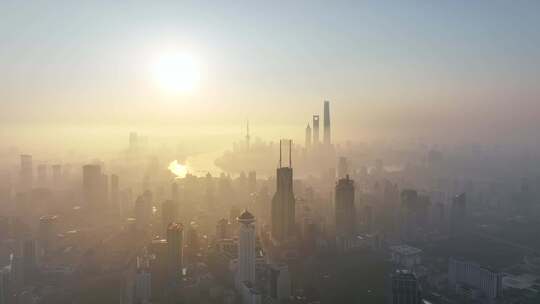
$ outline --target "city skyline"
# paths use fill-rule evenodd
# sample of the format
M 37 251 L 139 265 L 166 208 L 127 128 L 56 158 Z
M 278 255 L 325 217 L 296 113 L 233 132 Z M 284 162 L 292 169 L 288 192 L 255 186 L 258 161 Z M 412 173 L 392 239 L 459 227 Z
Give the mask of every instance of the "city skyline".
M 540 38 L 535 30 L 539 25 L 535 13 L 539 8 L 536 2 L 508 3 L 503 1 L 467 3 L 463 1 L 444 1 L 437 6 L 420 1 L 410 6 L 404 3 L 382 4 L 371 1 L 348 5 L 342 2 L 334 5 L 300 2 L 294 5 L 257 5 L 231 6 L 188 3 L 158 2 L 148 7 L 140 3 L 132 3 L 128 9 L 122 5 L 96 1 L 84 6 L 64 2 L 61 10 L 46 2 L 21 4 L 7 1 L 1 4 L 2 36 L 5 45 L 0 62 L 4 71 L 0 87 L 2 138 L 12 139 L 15 133 L 26 141 L 35 140 L 26 128 L 39 128 L 41 137 L 49 137 L 63 128 L 86 130 L 103 138 L 108 131 L 121 128 L 168 129 L 184 133 L 202 128 L 213 134 L 227 130 L 226 135 L 233 138 L 247 117 L 262 136 L 275 138 L 303 124 L 297 117 L 307 117 L 318 108 L 318 100 L 328 99 L 334 102 L 336 140 L 342 140 L 354 134 L 371 139 L 378 137 L 423 137 L 436 140 L 443 134 L 448 140 L 492 143 L 499 139 L 493 133 L 501 135 L 508 141 L 522 143 L 535 136 L 529 131 L 538 119 L 538 89 L 534 82 L 538 77 Z M 151 67 L 156 57 L 169 52 L 189 53 L 199 64 L 200 81 L 197 90 L 184 94 L 172 94 L 154 83 Z M 82 141 L 64 129 L 64 136 L 71 141 Z M 282 132 L 270 129 L 275 123 L 289 128 Z M 301 139 L 302 131 L 296 131 L 295 140 Z M 227 111 L 232 106 L 238 111 Z
M 119 1 L 5 1 L 0 1 L 0 193 L 0 304 L 332 304 L 336 303 L 395 304 L 540 304 L 540 144 L 537 132 L 540 113 L 540 2 L 528 1 L 320 1 L 271 2 Z

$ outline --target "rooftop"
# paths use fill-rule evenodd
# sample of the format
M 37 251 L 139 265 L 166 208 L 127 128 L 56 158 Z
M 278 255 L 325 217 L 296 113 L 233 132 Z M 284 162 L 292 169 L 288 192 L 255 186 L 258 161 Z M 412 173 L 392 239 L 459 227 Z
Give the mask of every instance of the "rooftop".
M 244 210 L 240 216 L 239 215 L 238 220 L 254 220 L 255 218 L 249 211 L 245 210 Z
M 422 250 L 408 245 L 402 244 L 404 245 L 399 245 L 391 246 L 390 249 L 392 251 L 402 255 L 413 255 L 418 254 L 422 252 Z
M 167 230 L 173 230 L 182 231 L 183 229 L 183 225 L 179 223 L 170 223 L 168 226 Z

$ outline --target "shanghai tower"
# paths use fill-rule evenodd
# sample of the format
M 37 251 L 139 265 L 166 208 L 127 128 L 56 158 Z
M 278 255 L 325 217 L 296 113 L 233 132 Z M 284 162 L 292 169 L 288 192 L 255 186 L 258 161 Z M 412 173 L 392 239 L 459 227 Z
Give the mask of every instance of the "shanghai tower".
M 330 146 L 331 142 L 330 120 L 330 116 L 329 101 L 324 101 L 324 134 L 323 141 L 325 146 Z

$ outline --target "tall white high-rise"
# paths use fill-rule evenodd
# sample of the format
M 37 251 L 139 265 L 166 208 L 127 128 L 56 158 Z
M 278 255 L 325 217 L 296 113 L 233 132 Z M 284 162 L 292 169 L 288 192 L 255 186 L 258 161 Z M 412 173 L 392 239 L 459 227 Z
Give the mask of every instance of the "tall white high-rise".
M 255 218 L 251 213 L 245 210 L 237 219 L 240 225 L 239 234 L 238 258 L 239 258 L 237 277 L 237 282 L 241 284 L 247 281 L 253 283 L 255 282 L 255 268 L 256 256 L 255 247 L 256 235 L 254 221 L 255 223 Z

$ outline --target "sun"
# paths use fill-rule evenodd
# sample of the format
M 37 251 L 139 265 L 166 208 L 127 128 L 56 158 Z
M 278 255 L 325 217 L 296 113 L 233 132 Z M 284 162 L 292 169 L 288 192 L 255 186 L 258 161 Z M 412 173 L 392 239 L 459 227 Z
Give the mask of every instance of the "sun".
M 198 87 L 200 79 L 200 69 L 199 64 L 196 58 L 187 53 L 178 52 L 174 53 L 160 54 L 151 67 L 154 80 L 159 87 L 164 90 L 171 93 L 184 93 L 193 91 Z
M 184 165 L 180 163 L 176 160 L 175 160 L 170 163 L 169 163 L 168 167 L 169 171 L 175 175 L 176 175 L 176 178 L 185 178 L 188 173 L 188 168 L 187 164 L 185 165 Z

